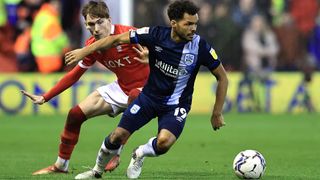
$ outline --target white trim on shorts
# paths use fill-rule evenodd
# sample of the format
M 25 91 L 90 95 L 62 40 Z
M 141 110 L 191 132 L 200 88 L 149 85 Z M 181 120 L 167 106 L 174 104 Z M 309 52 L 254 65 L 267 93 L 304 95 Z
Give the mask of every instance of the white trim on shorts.
M 107 85 L 97 88 L 98 93 L 102 96 L 105 101 L 111 105 L 113 112 L 109 113 L 108 115 L 112 117 L 114 117 L 123 112 L 127 107 L 128 96 L 123 92 L 119 85 L 117 81 L 115 81 Z

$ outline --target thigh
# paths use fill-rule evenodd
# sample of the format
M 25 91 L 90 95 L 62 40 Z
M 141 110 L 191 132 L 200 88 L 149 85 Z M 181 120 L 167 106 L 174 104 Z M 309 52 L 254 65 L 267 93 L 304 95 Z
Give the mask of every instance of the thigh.
M 112 106 L 104 100 L 104 98 L 96 91 L 94 91 L 81 102 L 80 101 L 79 106 L 88 119 L 96 116 L 108 114 L 112 112 Z
M 183 130 L 187 116 L 188 113 L 190 109 L 189 106 L 176 106 L 178 107 L 173 107 L 169 109 L 160 115 L 158 121 L 158 131 L 160 134 L 161 130 L 165 129 L 169 131 L 178 139 Z
M 112 112 L 108 113 L 109 116 L 114 117 L 123 112 L 127 107 L 128 97 L 123 91 L 120 87 L 117 81 L 115 81 L 109 84 L 98 88 L 97 90 L 102 98 L 112 107 Z
M 146 96 L 141 93 L 136 100 L 134 100 L 124 112 L 118 126 L 127 130 L 132 134 L 135 131 L 139 129 L 149 122 L 151 120 L 156 117 L 156 113 L 157 113 L 153 102 L 146 97 Z

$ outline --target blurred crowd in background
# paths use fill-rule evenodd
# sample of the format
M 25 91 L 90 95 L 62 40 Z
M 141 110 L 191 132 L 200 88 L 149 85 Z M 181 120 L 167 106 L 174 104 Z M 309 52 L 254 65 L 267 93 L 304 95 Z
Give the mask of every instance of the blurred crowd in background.
M 320 0 L 194 0 L 200 7 L 198 28 L 197 32 L 211 44 L 213 45 L 228 71 L 243 71 L 248 77 L 253 76 L 264 78 L 272 71 L 303 71 L 307 80 L 313 71 L 320 69 Z M 48 73 L 68 70 L 63 66 L 63 56 L 65 52 L 83 46 L 85 40 L 88 36 L 80 14 L 82 5 L 89 0 L 0 0 L 0 72 L 37 72 Z M 168 25 L 169 21 L 166 14 L 167 7 L 171 0 L 132 0 L 133 16 L 133 26 L 138 27 L 157 25 Z M 111 12 L 115 9 L 110 6 L 114 0 L 106 0 Z
M 58 0 L 0 0 L 0 39 L 1 43 L 0 48 L 0 61 L 1 63 L 0 72 L 32 72 L 36 71 L 44 73 L 63 71 L 63 57 L 64 53 L 74 48 L 80 47 L 79 40 L 81 37 L 81 25 L 79 22 L 79 12 L 81 5 L 80 1 L 72 0 L 73 1 L 65 0 L 62 1 Z

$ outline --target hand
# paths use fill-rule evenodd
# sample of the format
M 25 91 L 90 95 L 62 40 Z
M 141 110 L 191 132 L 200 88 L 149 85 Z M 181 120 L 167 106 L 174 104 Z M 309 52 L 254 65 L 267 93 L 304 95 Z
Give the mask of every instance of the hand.
M 213 114 L 211 117 L 211 124 L 214 131 L 219 130 L 220 127 L 225 126 L 225 124 L 223 116 L 221 113 L 217 113 L 219 114 Z
M 37 95 L 31 94 L 23 90 L 21 90 L 21 93 L 31 99 L 34 104 L 37 104 L 41 105 L 46 102 L 45 101 L 45 100 L 43 96 L 39 96 Z
M 75 49 L 75 50 L 68 52 L 65 54 L 65 63 L 66 65 L 70 65 L 78 62 L 86 56 L 82 53 L 82 49 Z
M 148 59 L 149 53 L 149 52 L 148 48 L 144 47 L 143 47 L 139 44 L 137 44 L 136 47 L 133 47 L 134 50 L 138 53 L 139 57 L 134 57 L 134 59 L 144 64 L 148 64 L 149 62 L 149 57 Z

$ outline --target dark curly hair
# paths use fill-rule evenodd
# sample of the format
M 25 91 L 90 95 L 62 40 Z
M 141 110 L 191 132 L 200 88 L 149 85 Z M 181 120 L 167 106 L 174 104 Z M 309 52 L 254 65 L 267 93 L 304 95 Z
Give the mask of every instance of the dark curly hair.
M 196 6 L 193 2 L 186 0 L 178 0 L 169 5 L 169 7 L 167 11 L 168 16 L 170 20 L 179 20 L 183 18 L 184 13 L 191 14 L 189 15 L 194 15 L 199 12 L 199 7 Z

